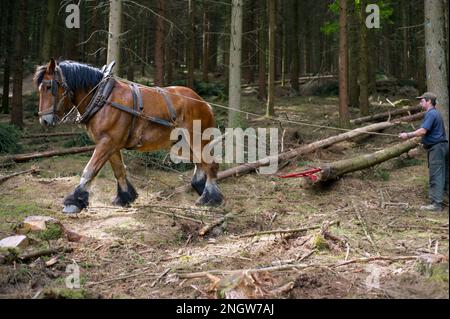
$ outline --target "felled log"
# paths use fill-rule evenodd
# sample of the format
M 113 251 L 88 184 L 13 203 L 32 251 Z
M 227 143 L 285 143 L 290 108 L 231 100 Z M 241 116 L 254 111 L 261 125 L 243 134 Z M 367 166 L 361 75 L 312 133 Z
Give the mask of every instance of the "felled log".
M 9 175 L 4 176 L 0 176 L 0 184 L 7 180 L 16 176 L 17 176 L 29 173 L 34 173 L 39 171 L 39 169 L 35 167 L 32 167 L 31 169 L 19 172 L 13 173 Z
M 371 132 L 375 132 L 381 130 L 398 125 L 405 122 L 409 122 L 419 120 L 425 116 L 423 112 L 408 116 L 402 117 L 390 122 L 382 122 L 355 129 L 350 131 L 318 141 L 309 144 L 280 154 L 278 155 L 278 163 L 306 154 L 311 153 L 319 149 L 327 147 L 333 144 L 341 142 L 363 134 L 367 134 Z M 232 176 L 240 176 L 249 173 L 262 166 L 266 166 L 270 164 L 270 162 L 276 160 L 277 158 L 273 156 L 261 159 L 252 163 L 248 163 L 219 172 L 218 177 L 219 180 Z
M 316 182 L 321 182 L 334 179 L 347 173 L 348 173 L 368 168 L 380 163 L 399 156 L 404 153 L 405 153 L 414 148 L 420 143 L 420 137 L 415 138 L 373 153 L 362 155 L 357 157 L 343 160 L 327 164 L 321 165 L 322 171 L 315 174 L 318 178 Z
M 18 162 L 24 162 L 29 161 L 34 159 L 50 157 L 71 154 L 83 153 L 95 150 L 95 145 L 90 146 L 78 147 L 70 148 L 63 150 L 55 150 L 40 152 L 31 153 L 23 154 L 18 154 L 7 156 L 2 158 L 1 162 L 11 162 L 9 161 Z
M 22 136 L 23 139 L 30 138 L 46 138 L 55 137 L 70 136 L 79 135 L 83 133 L 81 132 L 55 132 L 53 133 L 49 133 L 35 134 L 31 134 Z
M 421 106 L 419 105 L 417 106 L 412 106 L 395 110 L 385 112 L 371 115 L 369 116 L 362 117 L 351 120 L 350 123 L 356 125 L 366 122 L 370 122 L 382 120 L 387 119 L 390 117 L 411 113 L 416 113 L 421 111 Z

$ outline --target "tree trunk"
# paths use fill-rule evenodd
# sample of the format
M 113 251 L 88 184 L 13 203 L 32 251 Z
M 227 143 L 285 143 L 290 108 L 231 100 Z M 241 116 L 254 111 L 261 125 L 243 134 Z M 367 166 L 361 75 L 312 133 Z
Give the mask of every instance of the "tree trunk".
M 116 61 L 115 68 L 117 71 L 121 70 L 120 59 L 120 38 L 122 19 L 122 0 L 110 0 L 109 19 L 109 30 L 108 41 L 107 60 L 107 64 L 111 63 L 112 61 Z
M 427 84 L 428 91 L 435 93 L 438 97 L 437 109 L 440 111 L 443 117 L 447 136 L 448 138 L 449 130 L 448 123 L 449 111 L 448 113 L 449 105 L 446 57 L 444 47 L 444 10 L 442 0 L 425 0 L 425 41 Z
M 319 167 L 323 170 L 317 174 L 318 178 L 317 182 L 321 182 L 334 179 L 345 174 L 356 171 L 368 168 L 396 157 L 416 147 L 420 142 L 420 138 L 415 138 L 376 152 L 375 153 L 362 155 L 354 158 L 338 161 L 333 163 L 325 164 Z
M 366 122 L 370 122 L 389 118 L 393 116 L 406 114 L 407 113 L 415 113 L 421 111 L 421 106 L 419 105 L 401 109 L 389 111 L 389 112 L 380 113 L 369 116 L 359 118 L 351 120 L 350 123 L 356 125 Z
M 12 62 L 10 55 L 11 55 L 12 39 L 13 16 L 14 8 L 13 9 L 14 4 L 14 0 L 9 0 L 8 2 L 4 2 L 8 5 L 9 9 L 6 14 L 7 14 L 6 22 L 7 20 L 5 39 L 4 41 L 5 45 L 5 52 L 3 76 L 3 84 L 2 109 L 1 107 L 2 113 L 7 114 L 9 113 L 9 103 L 10 81 L 10 69 Z
M 260 8 L 258 23 L 258 99 L 262 101 L 266 100 L 266 51 L 265 20 L 266 14 L 265 1 L 260 1 Z
M 194 80 L 195 58 L 195 38 L 196 34 L 195 21 L 195 7 L 196 5 L 195 0 L 189 0 L 189 9 L 188 7 L 189 15 L 189 36 L 187 46 L 187 66 L 188 70 L 187 79 L 187 86 L 193 89 L 194 87 Z
M 157 10 L 158 16 L 155 18 L 157 19 L 155 37 L 155 65 L 154 84 L 160 87 L 164 86 L 164 27 L 164 23 L 163 18 L 165 15 L 165 0 L 157 0 Z
M 146 51 L 147 43 L 147 33 L 146 31 L 147 27 L 146 23 L 142 23 L 141 21 L 141 31 L 140 50 L 141 58 L 145 61 L 147 61 Z M 141 63 L 141 76 L 144 77 L 146 76 L 145 69 L 146 65 L 145 63 Z
M 25 24 L 27 12 L 27 7 L 28 3 L 27 0 L 19 0 L 17 3 L 17 14 L 14 43 L 13 76 L 13 91 L 11 113 L 11 124 L 23 129 L 23 113 L 22 94 L 24 54 L 24 48 L 26 36 L 26 28 Z
M 349 122 L 350 118 L 348 104 L 348 56 L 347 33 L 347 0 L 340 0 L 340 7 L 339 28 L 340 32 L 339 39 L 339 107 L 340 127 L 349 127 Z
M 229 70 L 230 74 L 229 79 L 229 107 L 235 109 L 240 109 L 241 91 L 241 65 L 242 43 L 242 10 L 243 0 L 232 0 L 231 22 L 231 26 L 230 30 L 231 34 L 230 49 L 230 59 Z M 238 127 L 240 124 L 240 113 L 229 109 L 228 123 L 229 127 Z
M 367 35 L 367 28 L 365 24 L 365 8 L 367 4 L 366 0 L 361 0 L 360 21 L 360 58 L 359 63 L 360 67 L 359 72 L 359 86 L 360 90 L 359 101 L 361 115 L 365 116 L 369 114 L 369 72 L 368 68 L 369 60 L 368 52 Z
M 293 32 L 294 36 L 292 37 L 293 41 L 292 45 L 293 47 L 293 59 L 292 63 L 291 82 L 291 87 L 298 95 L 299 91 L 299 74 L 300 52 L 300 45 L 299 43 L 301 34 L 300 36 L 301 29 L 300 31 L 299 10 L 299 1 L 295 0 L 292 2 L 293 18 L 294 18 L 293 25 L 294 30 Z
M 5 163 L 9 161 L 20 162 L 24 162 L 40 158 L 44 158 L 63 155 L 83 153 L 92 151 L 95 149 L 95 145 L 91 145 L 89 146 L 69 148 L 64 150 L 54 150 L 42 152 L 31 153 L 23 154 L 19 154 L 7 156 L 2 158 L 1 163 Z
M 48 61 L 55 53 L 55 30 L 56 20 L 58 8 L 58 0 L 47 0 L 47 11 L 46 22 L 44 30 L 44 35 L 43 39 L 41 59 L 44 61 Z
M 348 26 L 349 46 L 349 86 L 348 90 L 349 94 L 349 105 L 353 108 L 357 108 L 359 105 L 359 88 L 358 84 L 359 64 L 359 51 L 358 44 L 359 30 L 360 26 L 358 16 L 359 18 L 359 12 L 357 12 L 356 4 L 354 0 L 350 0 L 349 3 L 348 14 L 349 22 Z
M 268 87 L 268 95 L 266 111 L 266 116 L 273 116 L 274 114 L 275 76 L 275 71 L 276 65 L 275 52 L 276 38 L 275 40 L 276 18 L 276 0 L 268 0 L 269 25 L 269 64 Z
M 209 64 L 210 38 L 210 34 L 209 36 L 210 29 L 210 25 L 208 9 L 208 5 L 206 1 L 203 1 L 203 51 L 202 78 L 204 82 L 209 82 L 209 75 L 208 77 L 209 69 Z

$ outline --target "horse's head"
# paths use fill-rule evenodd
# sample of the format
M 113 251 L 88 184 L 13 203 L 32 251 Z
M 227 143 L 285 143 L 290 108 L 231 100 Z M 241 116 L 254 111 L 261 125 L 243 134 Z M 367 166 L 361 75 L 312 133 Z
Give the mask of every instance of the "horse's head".
M 39 112 L 38 112 L 40 124 L 45 126 L 54 125 L 61 119 L 71 106 L 72 102 L 73 93 L 69 86 L 68 86 L 61 69 L 53 58 L 52 58 L 48 64 L 37 68 L 34 79 L 39 91 Z

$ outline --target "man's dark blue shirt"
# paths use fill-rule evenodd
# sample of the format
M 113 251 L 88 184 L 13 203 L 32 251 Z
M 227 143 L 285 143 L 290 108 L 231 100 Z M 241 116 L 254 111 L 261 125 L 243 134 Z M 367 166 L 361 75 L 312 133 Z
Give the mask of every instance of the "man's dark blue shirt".
M 444 123 L 441 114 L 434 108 L 430 108 L 426 113 L 423 121 L 421 127 L 427 130 L 426 134 L 422 139 L 422 143 L 426 146 L 430 146 L 447 140 L 446 135 Z

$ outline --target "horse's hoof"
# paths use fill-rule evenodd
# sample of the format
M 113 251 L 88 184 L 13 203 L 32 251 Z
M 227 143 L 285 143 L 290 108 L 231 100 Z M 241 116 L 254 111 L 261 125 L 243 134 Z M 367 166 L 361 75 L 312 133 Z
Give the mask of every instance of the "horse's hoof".
M 208 191 L 208 189 L 205 189 L 205 191 L 202 195 L 196 202 L 197 205 L 205 206 L 209 206 L 216 207 L 221 205 L 223 201 L 223 195 L 219 192 L 221 191 Z
M 82 209 L 74 205 L 65 205 L 63 209 L 63 213 L 68 214 L 76 214 L 80 213 Z

